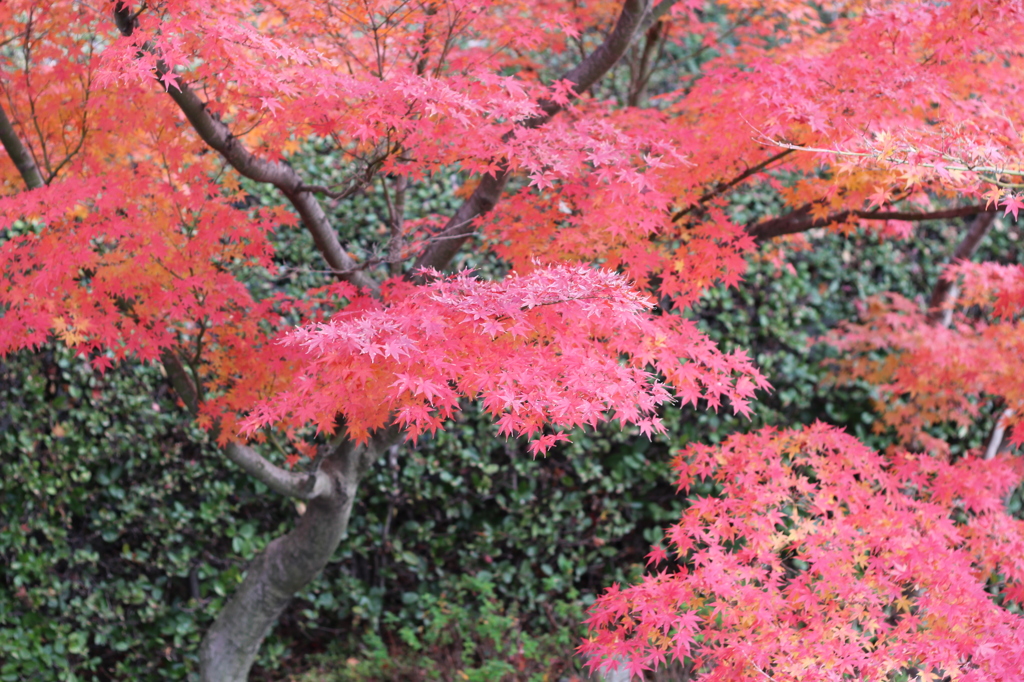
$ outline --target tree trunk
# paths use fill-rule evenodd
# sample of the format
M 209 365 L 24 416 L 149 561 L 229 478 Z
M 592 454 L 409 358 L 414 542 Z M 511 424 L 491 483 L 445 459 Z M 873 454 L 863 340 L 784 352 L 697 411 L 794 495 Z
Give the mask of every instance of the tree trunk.
M 391 430 L 374 438 L 364 447 L 345 442 L 321 462 L 321 470 L 329 476 L 331 484 L 327 492 L 308 501 L 306 510 L 289 533 L 272 541 L 249 565 L 245 578 L 206 634 L 200 647 L 200 673 L 202 682 L 245 682 L 263 641 L 295 593 L 311 581 L 327 564 L 346 532 L 358 485 L 367 468 L 386 447 L 398 439 L 398 434 Z

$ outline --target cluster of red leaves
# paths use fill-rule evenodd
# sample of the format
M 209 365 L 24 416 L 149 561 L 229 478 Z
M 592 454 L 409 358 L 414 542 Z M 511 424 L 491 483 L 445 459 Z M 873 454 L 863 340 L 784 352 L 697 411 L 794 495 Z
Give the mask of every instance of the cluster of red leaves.
M 593 633 L 580 650 L 591 657 L 591 666 L 613 667 L 624 660 L 634 674 L 657 666 L 669 656 L 688 660 L 701 681 L 770 679 L 829 680 L 882 680 L 899 671 L 923 679 L 951 679 L 971 682 L 1016 680 L 1024 666 L 1024 619 L 994 602 L 991 586 L 1008 602 L 1024 599 L 1024 523 L 1005 514 L 1002 499 L 1021 475 L 1021 463 L 1007 458 L 985 463 L 968 457 L 952 465 L 931 457 L 902 454 L 887 459 L 833 428 L 818 424 L 802 432 L 769 430 L 730 438 L 721 447 L 691 446 L 676 460 L 680 490 L 698 483 L 714 483 L 713 494 L 692 500 L 680 520 L 666 531 L 666 539 L 680 567 L 645 577 L 639 585 L 613 589 L 596 602 L 588 621 Z M 664 560 L 666 551 L 656 547 L 651 562 Z
M 0 330 L 0 353 L 41 343 L 54 329 L 68 345 L 78 347 L 83 354 L 95 353 L 99 368 L 109 364 L 105 351 L 118 360 L 132 355 L 150 361 L 174 341 L 175 326 L 185 321 L 205 320 L 211 327 L 225 323 L 254 303 L 245 287 L 227 269 L 234 264 L 268 265 L 270 249 L 265 236 L 272 224 L 284 216 L 271 210 L 264 223 L 230 207 L 226 199 L 209 194 L 219 189 L 200 175 L 191 177 L 188 191 L 147 178 L 125 179 L 115 183 L 97 179 L 71 180 L 0 199 L 0 215 L 22 222 L 21 234 L 9 238 L 0 253 L 5 286 L 0 291 L 0 303 L 5 307 L 4 324 Z
M 986 401 L 996 401 L 1001 407 L 1003 426 L 1010 426 L 1010 444 L 1017 446 L 1024 444 L 1021 413 L 1024 406 L 1024 381 L 1019 367 L 1024 349 L 1019 317 L 1024 299 L 1024 270 L 1019 266 L 964 262 L 948 267 L 945 276 L 964 284 L 956 305 L 964 310 L 971 307 L 991 314 L 990 319 L 971 319 L 959 312 L 948 329 L 932 322 L 919 305 L 894 294 L 867 300 L 860 323 L 844 323 L 826 339 L 840 352 L 833 381 L 863 380 L 877 387 L 876 407 L 883 418 L 877 428 L 893 427 L 901 442 L 941 453 L 949 451 L 946 442 L 928 435 L 925 427 L 947 421 L 963 426 L 973 425 Z
M 566 429 L 610 419 L 637 426 L 644 435 L 664 431 L 654 409 L 671 395 L 647 366 L 665 375 L 686 402 L 705 398 L 716 409 L 726 398 L 738 412 L 746 412 L 753 392 L 767 384 L 742 353 L 722 354 L 693 324 L 679 317 L 651 316 L 649 303 L 620 274 L 582 266 L 540 268 L 522 276 L 513 273 L 500 282 L 480 281 L 467 272 L 446 278 L 432 272 L 433 281 L 422 287 L 393 280 L 380 301 L 351 292 L 352 304 L 329 321 L 296 330 L 285 338 L 286 345 L 302 347 L 311 358 L 292 388 L 259 405 L 247 422 L 249 430 L 271 423 L 293 428 L 313 420 L 321 431 L 334 431 L 338 413 L 344 416 L 348 433 L 359 440 L 394 416 L 412 437 L 435 430 L 458 410 L 460 397 L 481 398 L 484 408 L 496 418 L 500 434 L 531 436 L 531 452 L 542 452 L 566 437 L 561 433 L 538 436 L 547 423 Z
M 797 182 L 778 188 L 793 203 L 822 200 L 815 208 L 821 215 L 870 200 L 881 189 L 890 196 L 910 193 L 924 185 L 941 194 L 980 193 L 988 187 L 980 179 L 1020 170 L 1024 151 L 1019 134 L 1019 116 L 1012 103 L 1019 95 L 1020 48 L 1004 27 L 1024 22 L 1024 4 L 1016 1 L 993 3 L 956 0 L 942 3 L 884 2 L 827 3 L 818 9 L 774 3 L 744 9 L 758 19 L 740 25 L 737 33 L 749 38 L 727 54 L 705 66 L 704 75 L 673 104 L 671 111 L 691 126 L 673 126 L 675 148 L 701 169 L 719 178 L 719 170 L 738 159 L 750 159 L 751 137 L 837 152 L 827 157 L 810 155 L 790 159 L 786 164 L 808 173 Z M 787 39 L 776 44 L 771 33 L 779 25 L 759 20 L 763 14 L 776 16 L 786 25 Z M 679 186 L 681 196 L 703 195 L 708 185 L 700 181 Z M 818 166 L 829 164 L 836 174 L 815 174 Z M 1011 190 L 995 190 L 995 198 L 1007 196 Z
M 234 197 L 220 195 L 220 188 L 207 179 L 201 166 L 179 174 L 174 184 L 138 175 L 115 182 L 100 178 L 63 180 L 33 191 L 0 198 L 0 216 L 20 225 L 10 231 L 0 250 L 2 324 L 0 328 L 0 355 L 22 348 L 37 347 L 52 336 L 74 348 L 100 372 L 128 357 L 155 362 L 167 350 L 193 348 L 202 359 L 191 366 L 193 379 L 206 386 L 199 422 L 205 429 L 220 424 L 218 439 L 223 443 L 237 433 L 237 421 L 256 401 L 285 388 L 303 359 L 301 351 L 274 343 L 284 319 L 317 320 L 342 305 L 347 288 L 330 287 L 308 291 L 300 301 L 277 294 L 257 301 L 235 273 L 238 268 L 271 265 L 267 231 L 294 220 L 280 209 L 261 210 L 257 218 L 230 205 Z M 180 359 L 189 365 L 187 352 Z
M 943 275 L 960 282 L 959 304 L 964 307 L 976 305 L 989 312 L 993 318 L 1003 323 L 1016 322 L 1024 309 L 1024 267 L 1017 265 L 1002 265 L 995 263 L 982 263 L 960 262 L 950 266 Z
M 7 224 L 21 220 L 31 228 L 2 245 L 4 317 L 0 353 L 36 345 L 54 334 L 102 367 L 129 356 L 153 361 L 172 347 L 194 359 L 193 378 L 205 386 L 202 424 L 229 438 L 239 414 L 288 385 L 302 349 L 272 344 L 285 310 L 316 308 L 320 299 L 311 291 L 307 301 L 254 300 L 235 273 L 242 268 L 272 264 L 265 232 L 292 224 L 283 211 L 266 211 L 257 219 L 231 207 L 240 186 L 181 124 L 180 114 L 151 81 L 157 56 L 201 89 L 211 111 L 240 131 L 247 146 L 268 157 L 294 150 L 307 135 L 330 137 L 354 160 L 374 156 L 389 139 L 384 169 L 416 178 L 452 162 L 469 172 L 495 172 L 497 159 L 529 178 L 529 186 L 505 203 L 488 230 L 498 252 L 523 273 L 558 262 L 598 261 L 644 284 L 659 275 L 662 290 L 684 307 L 716 280 L 737 283 L 752 240 L 717 211 L 711 220 L 684 230 L 672 223 L 667 182 L 693 167 L 673 147 L 667 125 L 592 101 L 538 129 L 510 125 L 541 113 L 538 101 L 566 102 L 565 83 L 542 84 L 521 49 L 564 50 L 565 33 L 538 34 L 526 6 L 459 2 L 427 9 L 410 7 L 404 21 L 388 24 L 387 43 L 394 60 L 382 64 L 374 26 L 388 3 L 376 2 L 335 14 L 313 5 L 289 9 L 287 19 L 243 2 L 209 3 L 170 0 L 145 13 L 132 38 L 98 46 L 82 43 L 112 30 L 106 13 L 59 3 L 42 11 L 33 0 L 17 0 L 0 9 L 12 40 L 34 40 L 23 71 L 3 75 L 15 120 L 34 119 L 33 130 L 17 129 L 48 158 L 65 154 L 47 188 L 5 197 L 0 212 Z M 722 354 L 685 319 L 642 313 L 623 330 L 580 327 L 579 335 L 601 340 L 544 351 L 565 359 L 576 349 L 591 355 L 573 376 L 606 370 L 609 386 L 620 381 L 650 388 L 607 396 L 596 375 L 569 387 L 562 404 L 521 415 L 496 407 L 505 433 L 538 433 L 542 417 L 559 428 L 594 422 L 598 413 L 654 430 L 650 395 L 664 400 L 663 389 L 643 372 L 659 370 L 685 402 L 705 397 L 714 409 L 725 399 L 742 412 L 756 387 L 767 385 L 742 353 Z M 363 400 L 334 394 L 357 435 L 382 424 L 380 416 L 393 409 L 414 433 L 433 428 L 455 407 L 450 394 L 428 392 L 411 402 L 381 400 L 377 412 L 360 419 Z M 525 372 L 545 373 L 540 356 L 515 361 L 501 354 L 550 345 L 546 320 L 532 339 L 490 338 L 490 351 L 475 354 L 518 369 L 489 377 L 522 388 Z M 393 285 L 380 304 L 351 293 L 346 318 L 383 304 L 376 314 L 399 320 L 433 294 Z M 440 375 L 403 357 L 393 376 L 378 362 L 373 375 L 387 390 L 401 378 L 448 387 L 456 364 Z M 559 20 L 566 26 L 609 23 L 619 5 L 595 3 Z M 444 42 L 445 68 L 424 72 L 418 65 L 437 40 Z M 436 336 L 420 339 L 425 358 L 446 352 L 450 339 Z M 460 395 L 480 395 L 486 382 L 462 377 Z M 494 284 L 493 298 L 513 294 L 518 283 Z M 542 381 L 523 393 L 540 406 Z M 495 75 L 510 64 L 522 68 L 519 78 Z M 325 401 L 314 421 L 327 428 L 329 404 Z M 4 185 L 14 189 L 21 181 L 5 167 Z M 78 106 L 82 120 L 70 123 L 64 111 Z M 324 385 L 344 385 L 310 369 Z M 592 318 L 618 319 L 610 308 Z M 410 235 L 414 246 L 430 234 Z M 697 28 L 694 14 L 679 17 Z

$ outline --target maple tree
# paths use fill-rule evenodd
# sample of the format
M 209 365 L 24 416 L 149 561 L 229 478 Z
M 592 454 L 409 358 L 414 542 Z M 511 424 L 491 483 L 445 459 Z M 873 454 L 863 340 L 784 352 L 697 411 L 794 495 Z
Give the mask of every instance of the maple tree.
M 274 491 L 306 502 L 295 528 L 266 547 L 205 637 L 199 659 L 204 680 L 244 680 L 264 636 L 290 600 L 329 560 L 345 532 L 360 477 L 386 448 L 440 428 L 465 399 L 479 399 L 505 436 L 525 436 L 536 455 L 567 438 L 566 429 L 612 420 L 648 435 L 663 429 L 657 409 L 669 399 L 743 412 L 767 382 L 743 352 L 721 352 L 683 312 L 714 284 L 736 285 L 757 246 L 791 234 L 770 256 L 781 260 L 808 229 L 864 227 L 897 240 L 918 221 L 978 216 L 959 257 L 966 260 L 998 209 L 1018 217 L 1022 148 L 1016 102 L 1021 58 L 1012 26 L 1024 19 L 1021 2 L 719 2 L 531 2 L 374 0 L 278 4 L 261 2 L 10 0 L 0 5 L 0 141 L 3 145 L 0 354 L 55 339 L 74 348 L 100 372 L 126 357 L 161 363 L 178 396 L 233 462 Z M 1012 459 L 967 457 L 953 463 L 925 427 L 948 419 L 970 423 L 984 401 L 996 401 L 1014 446 L 1021 443 L 1018 318 L 1024 281 L 1019 266 L 953 263 L 929 307 L 892 298 L 871 303 L 871 316 L 838 330 L 832 343 L 845 352 L 837 378 L 877 382 L 898 441 L 883 456 L 824 426 L 735 437 L 719 449 L 693 447 L 679 458 L 680 488 L 697 479 L 718 482 L 718 493 L 695 501 L 667 535 L 678 567 L 602 597 L 590 618 L 595 634 L 582 647 L 594 665 L 627 664 L 637 673 L 675 655 L 707 679 L 849 679 L 896 674 L 1002 681 L 1021 669 L 1020 527 L 1000 502 L 1022 473 Z M 276 269 L 269 235 L 278 230 L 308 230 L 330 277 L 299 296 L 253 294 L 245 279 Z M 379 186 L 390 208 L 372 251 L 358 254 L 342 243 L 326 202 Z M 464 203 L 452 214 L 406 217 L 407 188 L 454 168 Z M 314 185 L 287 160 L 311 139 L 345 156 L 344 182 Z M 740 225 L 728 211 L 731 191 L 755 184 L 778 195 L 779 214 Z M 491 282 L 452 265 L 467 250 L 497 258 L 508 274 Z M 312 457 L 308 472 L 275 465 L 260 452 L 265 440 L 287 440 L 290 465 Z M 244 183 L 266 183 L 279 191 L 279 207 L 248 207 Z M 701 66 L 691 71 L 663 67 L 668 52 Z

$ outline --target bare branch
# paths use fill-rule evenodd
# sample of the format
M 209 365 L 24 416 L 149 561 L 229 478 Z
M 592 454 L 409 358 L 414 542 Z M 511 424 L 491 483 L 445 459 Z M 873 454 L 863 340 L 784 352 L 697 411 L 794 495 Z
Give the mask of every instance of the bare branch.
M 603 43 L 560 79 L 573 84 L 573 89 L 577 94 L 587 90 L 605 75 L 623 56 L 638 33 L 638 28 L 644 27 L 644 20 L 652 14 L 647 0 L 625 0 L 622 10 L 614 28 Z M 546 100 L 538 103 L 546 115 L 529 119 L 523 124 L 527 127 L 536 127 L 545 123 L 553 116 L 563 110 L 565 105 Z M 662 11 L 667 11 L 673 3 L 669 3 Z M 658 5 L 659 9 L 667 3 L 663 2 Z
M 843 222 L 852 217 L 869 220 L 893 220 L 914 221 L 937 220 L 968 216 L 985 212 L 985 206 L 975 205 L 931 212 L 897 212 L 849 210 L 836 212 L 815 219 L 811 214 L 813 204 L 809 203 L 785 215 L 756 223 L 747 227 L 746 231 L 760 243 L 779 236 L 800 233 L 815 228 Z
M 910 221 L 941 220 L 964 217 L 985 212 L 985 207 L 978 205 L 971 205 L 931 212 L 917 212 L 853 211 L 854 216 L 862 219 L 875 220 L 897 220 Z
M 394 188 L 395 197 L 393 202 L 388 187 L 387 178 L 382 178 L 382 185 L 388 211 L 390 233 L 390 238 L 388 246 L 388 260 L 390 264 L 390 271 L 393 276 L 401 272 L 401 262 L 405 244 L 404 223 L 405 201 L 405 192 L 407 184 L 407 177 L 400 176 L 395 179 Z
M 508 180 L 509 168 L 504 161 L 493 175 L 484 175 L 474 192 L 458 210 L 438 236 L 444 237 L 426 248 L 416 261 L 414 271 L 423 268 L 443 269 L 460 249 L 473 229 L 474 220 L 491 211 L 500 199 Z M 575 93 L 584 92 L 611 69 L 626 51 L 646 19 L 652 15 L 647 0 L 625 0 L 622 10 L 614 28 L 605 41 L 560 79 L 572 82 Z M 537 128 L 564 109 L 564 105 L 547 100 L 538 103 L 544 113 L 521 122 L 520 127 Z M 663 14 L 675 3 L 665 0 L 654 8 Z
M 309 500 L 331 492 L 330 478 L 318 468 L 311 473 L 293 472 L 276 466 L 250 447 L 238 442 L 230 442 L 224 449 L 226 456 L 250 475 L 263 483 L 276 492 L 296 499 Z M 198 390 L 177 354 L 172 349 L 165 349 L 161 355 L 161 361 L 174 390 L 181 398 L 189 412 L 194 416 L 198 414 L 200 401 Z M 214 438 L 219 431 L 219 426 L 215 426 L 211 433 Z
M 263 483 L 276 492 L 296 499 L 309 500 L 332 493 L 332 484 L 329 476 L 319 468 L 309 473 L 295 472 L 280 468 L 267 460 L 253 449 L 241 443 L 231 442 L 223 449 L 227 457 L 255 479 Z
M 717 183 L 715 187 L 697 199 L 695 203 L 686 208 L 677 211 L 672 217 L 672 222 L 677 222 L 687 215 L 693 213 L 704 213 L 703 204 L 723 194 L 750 177 L 759 173 L 775 162 L 780 160 L 791 154 L 794 150 L 784 150 L 755 165 L 750 167 L 730 180 Z
M 172 349 L 167 348 L 161 354 L 160 359 L 171 385 L 182 400 L 190 414 L 194 416 L 198 414 L 200 401 L 198 388 L 193 381 L 177 353 Z
M 444 229 L 435 236 L 439 238 L 426 248 L 416 260 L 413 271 L 423 268 L 443 269 L 460 249 L 464 243 L 475 230 L 473 226 L 475 219 L 490 212 L 498 202 L 507 183 L 509 173 L 506 166 L 494 175 L 485 175 L 469 198 L 459 208 L 446 225 Z
M 328 187 L 321 185 L 309 185 L 303 184 L 297 189 L 302 192 L 311 192 L 320 193 L 325 195 L 332 199 L 341 200 L 353 195 L 365 188 L 366 182 L 358 180 L 353 182 L 342 191 L 333 190 Z
M 662 0 L 657 4 L 651 8 L 650 12 L 645 16 L 639 29 L 638 33 L 644 33 L 656 22 L 666 15 L 679 0 Z
M 1004 441 L 1005 432 L 1007 427 L 1007 422 L 1013 415 L 1013 410 L 1009 408 L 1000 411 L 990 435 L 988 444 L 983 459 L 987 461 L 995 458 L 996 455 L 1007 448 L 1007 444 Z
M 25 183 L 29 189 L 36 189 L 44 186 L 44 180 L 33 157 L 16 133 L 5 111 L 0 106 L 0 141 L 21 175 Z
M 207 106 L 189 86 L 179 78 L 177 84 L 167 88 L 167 92 L 180 108 L 201 138 L 212 148 L 221 154 L 239 173 L 253 180 L 270 184 L 278 188 L 293 205 L 313 237 L 317 247 L 330 267 L 348 281 L 359 287 L 376 291 L 379 285 L 367 274 L 358 268 L 356 262 L 344 250 L 320 203 L 293 168 L 287 163 L 260 158 L 247 149 L 223 122 L 208 110 Z M 162 64 L 158 71 L 158 77 L 165 75 L 168 69 Z
M 936 326 L 948 327 L 952 320 L 952 310 L 959 292 L 955 282 L 943 276 L 939 280 L 933 290 L 928 306 L 927 320 L 931 325 Z M 956 249 L 950 260 L 954 262 L 966 260 L 971 258 L 994 223 L 995 213 L 990 211 L 977 214 L 972 222 L 967 233 Z
M 627 90 L 627 105 L 634 107 L 639 106 L 658 62 L 664 54 L 664 49 L 667 38 L 669 24 L 655 21 L 645 21 L 644 26 L 651 25 L 642 32 L 645 36 L 644 44 L 637 57 L 630 62 L 630 79 Z M 654 16 L 653 10 L 647 17 Z

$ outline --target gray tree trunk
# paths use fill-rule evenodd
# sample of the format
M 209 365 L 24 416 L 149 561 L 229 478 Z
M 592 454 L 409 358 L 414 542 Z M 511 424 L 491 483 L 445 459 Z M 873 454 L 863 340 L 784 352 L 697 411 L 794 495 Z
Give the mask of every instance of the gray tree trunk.
M 200 673 L 202 682 L 245 682 L 263 641 L 295 593 L 312 580 L 327 564 L 346 532 L 358 485 L 368 467 L 386 447 L 399 438 L 393 430 L 372 439 L 366 446 L 352 446 L 348 441 L 325 457 L 319 468 L 331 482 L 327 491 L 308 501 L 306 510 L 289 533 L 272 541 L 250 564 L 244 580 L 217 617 L 203 639 L 200 650 Z

